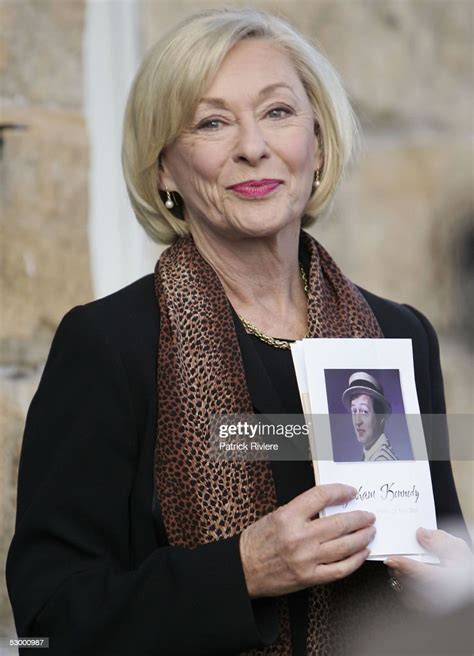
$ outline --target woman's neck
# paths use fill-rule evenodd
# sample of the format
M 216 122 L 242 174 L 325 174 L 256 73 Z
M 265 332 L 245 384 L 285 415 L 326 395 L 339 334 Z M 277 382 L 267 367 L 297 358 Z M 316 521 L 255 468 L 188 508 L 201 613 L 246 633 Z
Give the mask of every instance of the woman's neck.
M 289 226 L 276 235 L 262 238 L 247 238 L 227 239 L 213 233 L 209 234 L 191 230 L 197 249 L 218 275 L 227 297 L 237 313 L 252 323 L 264 332 L 277 337 L 286 337 L 290 339 L 298 339 L 306 335 L 307 319 L 307 301 L 298 261 L 299 227 Z

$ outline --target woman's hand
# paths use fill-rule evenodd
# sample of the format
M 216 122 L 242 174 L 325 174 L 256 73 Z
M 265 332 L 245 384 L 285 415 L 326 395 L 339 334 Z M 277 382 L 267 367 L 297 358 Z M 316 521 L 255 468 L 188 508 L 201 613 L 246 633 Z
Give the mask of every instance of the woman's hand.
M 447 612 L 472 600 L 474 596 L 474 564 L 473 555 L 465 542 L 442 530 L 429 530 L 421 528 L 417 532 L 418 542 L 429 552 L 437 556 L 440 560 L 440 565 L 433 565 L 418 562 L 409 558 L 398 556 L 392 556 L 384 561 L 387 566 L 392 569 L 394 574 L 402 583 L 405 600 L 408 605 L 422 611 Z
M 275 596 L 292 592 L 318 584 L 322 584 L 341 579 L 352 573 L 363 564 L 369 553 L 367 546 L 373 539 L 375 534 L 374 522 L 376 517 L 372 513 L 361 511 L 342 513 L 323 518 L 314 518 L 326 507 L 346 503 L 355 497 L 356 489 L 339 483 L 313 487 L 248 527 L 242 532 L 240 540 L 240 552 L 248 590 L 250 597 Z

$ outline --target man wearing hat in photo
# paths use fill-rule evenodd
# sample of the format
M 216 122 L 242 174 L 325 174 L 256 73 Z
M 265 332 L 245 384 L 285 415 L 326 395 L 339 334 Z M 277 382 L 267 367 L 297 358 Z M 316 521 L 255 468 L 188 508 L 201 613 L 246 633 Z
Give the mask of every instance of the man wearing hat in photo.
M 350 376 L 347 389 L 343 392 L 342 399 L 343 404 L 352 413 L 352 421 L 357 440 L 363 447 L 363 461 L 393 461 L 398 459 L 393 450 L 387 437 L 384 432 L 386 418 L 390 415 L 392 411 L 390 402 L 385 398 L 382 385 L 371 375 L 365 372 L 356 372 Z

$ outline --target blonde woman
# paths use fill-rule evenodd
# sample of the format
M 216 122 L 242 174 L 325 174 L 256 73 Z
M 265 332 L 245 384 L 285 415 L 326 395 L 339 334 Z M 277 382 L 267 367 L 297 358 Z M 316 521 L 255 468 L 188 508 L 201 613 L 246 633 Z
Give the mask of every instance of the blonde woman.
M 7 568 L 9 590 L 19 634 L 50 636 L 50 654 L 112 655 L 235 654 L 258 648 L 262 654 L 327 654 L 339 652 L 351 639 L 354 618 L 376 602 L 392 606 L 399 604 L 384 565 L 365 561 L 375 532 L 373 515 L 362 511 L 318 519 L 322 508 L 349 500 L 356 491 L 343 484 L 315 487 L 310 462 L 215 462 L 208 455 L 209 420 L 218 412 L 301 412 L 288 344 L 303 337 L 412 337 L 420 404 L 423 412 L 443 412 L 444 405 L 436 335 L 422 314 L 360 290 L 344 277 L 328 253 L 301 228 L 310 225 L 328 206 L 351 158 L 357 123 L 336 73 L 322 55 L 287 23 L 264 12 L 235 10 L 200 13 L 176 27 L 149 52 L 132 85 L 124 125 L 123 165 L 131 202 L 137 217 L 152 239 L 172 244 L 160 259 L 155 272 L 107 298 L 70 310 L 58 328 L 40 386 L 30 408 L 21 456 L 17 524 Z M 439 466 L 433 478 L 439 515 L 460 514 L 450 467 Z

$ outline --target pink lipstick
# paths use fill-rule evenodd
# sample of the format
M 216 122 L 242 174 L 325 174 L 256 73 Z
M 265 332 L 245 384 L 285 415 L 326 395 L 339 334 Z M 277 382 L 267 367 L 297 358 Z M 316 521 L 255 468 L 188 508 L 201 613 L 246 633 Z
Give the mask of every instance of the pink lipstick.
M 267 195 L 282 184 L 283 184 L 283 180 L 273 179 L 263 179 L 259 180 L 250 180 L 230 186 L 229 189 L 244 197 L 251 198 L 259 198 Z

